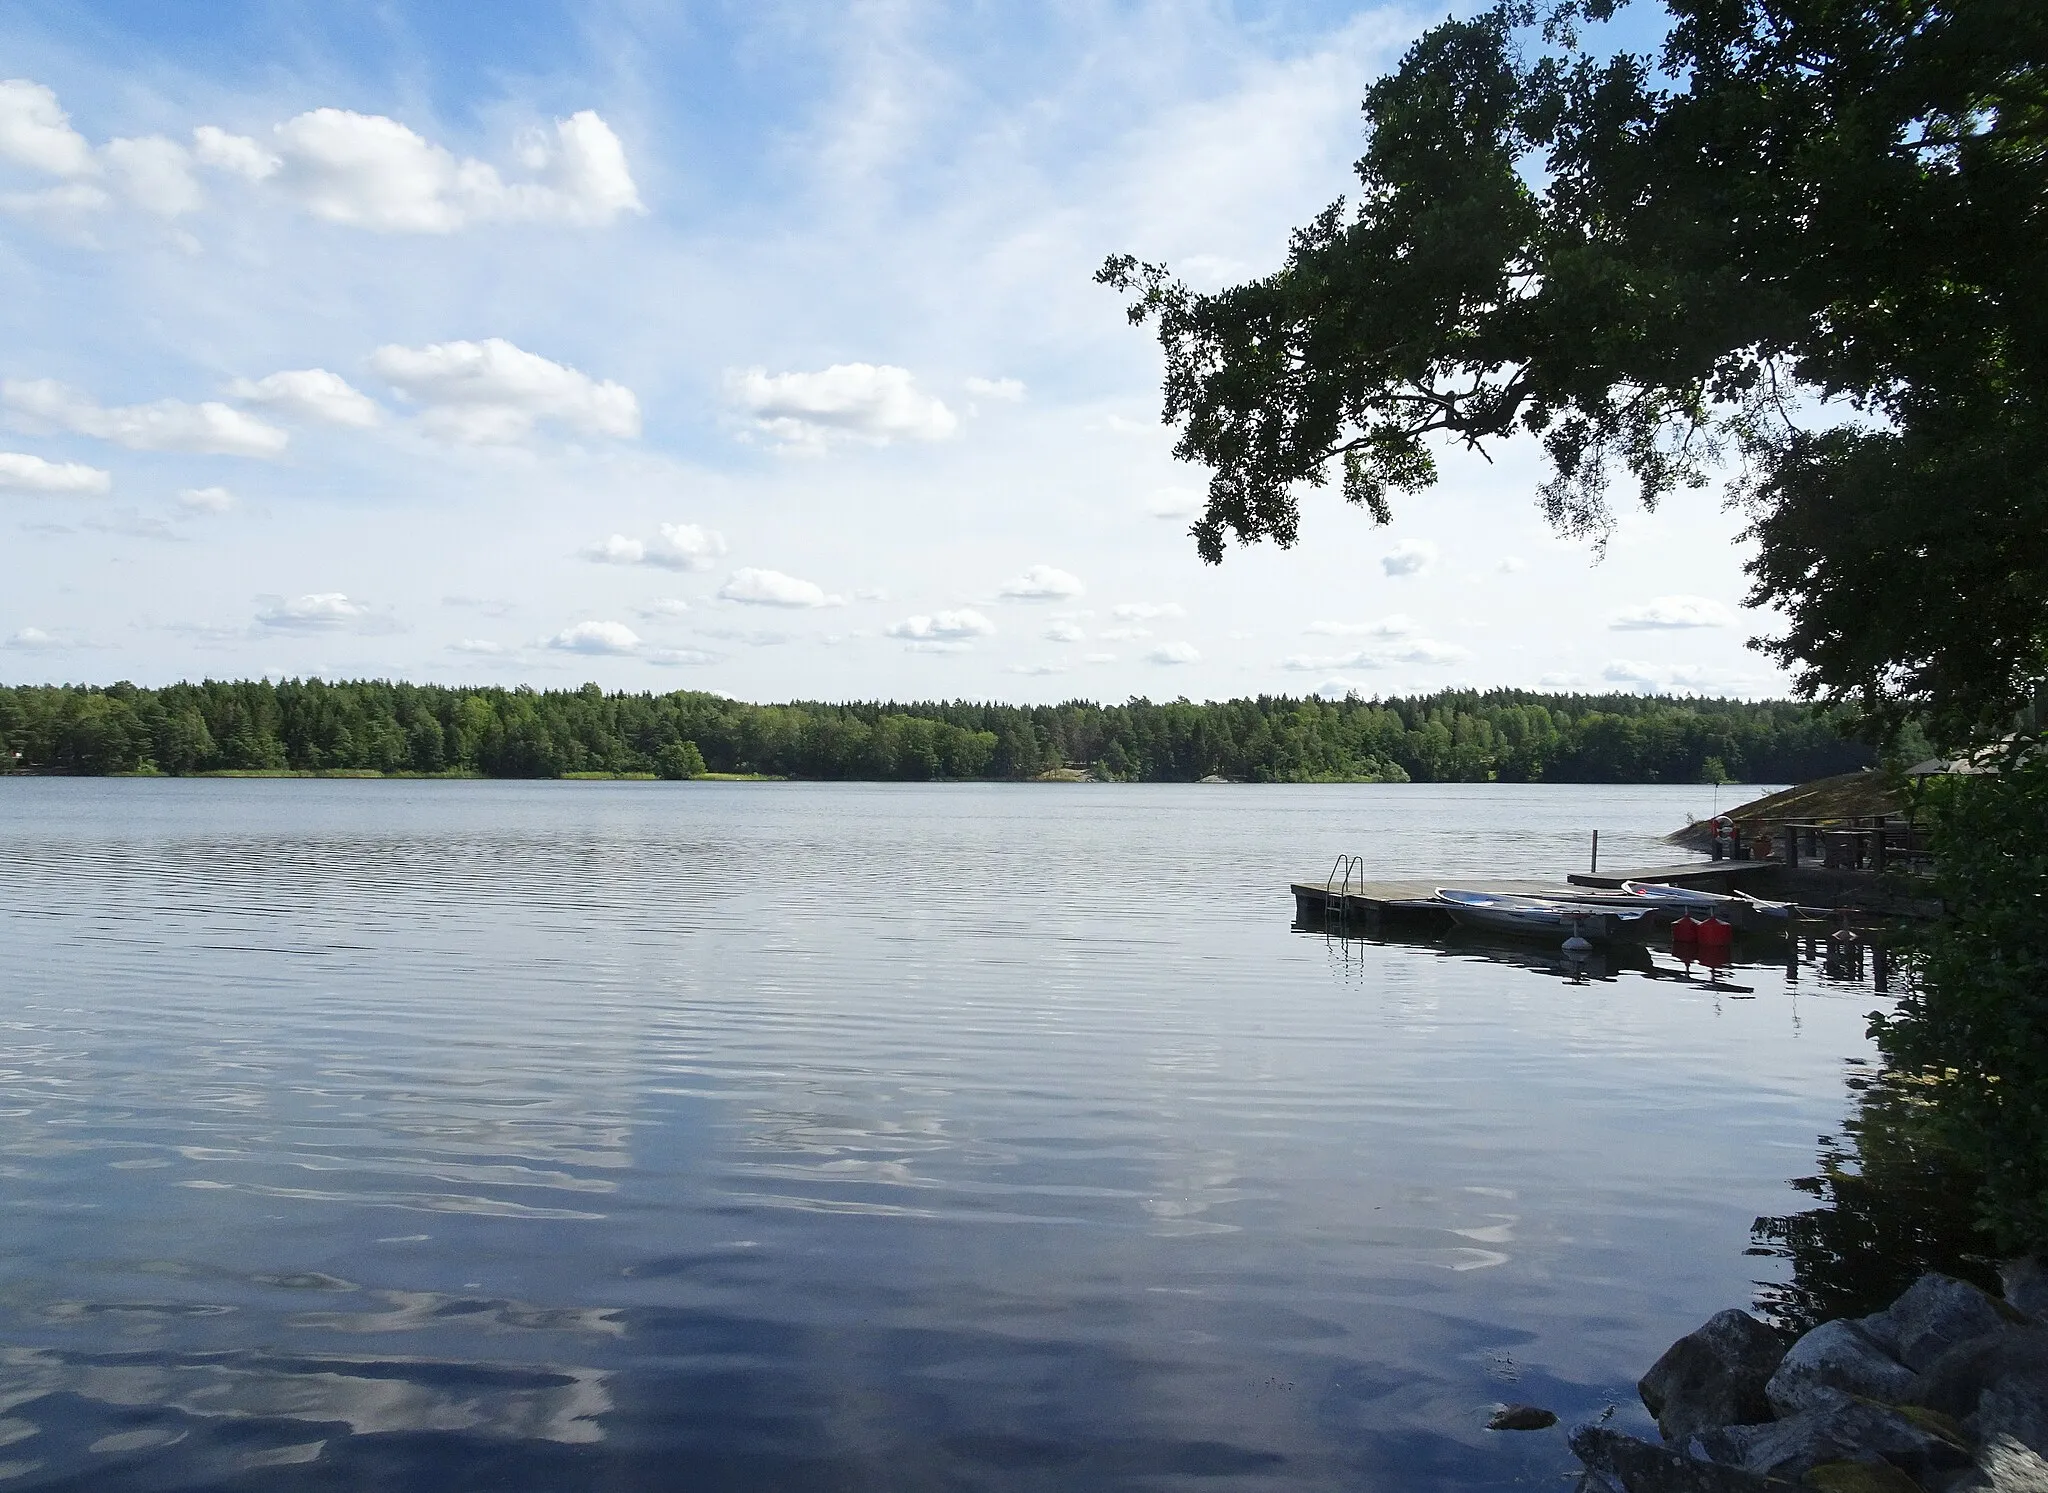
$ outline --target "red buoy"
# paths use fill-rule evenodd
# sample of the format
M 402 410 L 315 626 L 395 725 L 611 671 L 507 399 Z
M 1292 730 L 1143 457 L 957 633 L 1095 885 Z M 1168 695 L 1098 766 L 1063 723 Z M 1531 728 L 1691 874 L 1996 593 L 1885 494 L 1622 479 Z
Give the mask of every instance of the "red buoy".
M 1688 911 L 1671 926 L 1671 942 L 1675 953 L 1696 951 L 1700 937 L 1700 922 Z
M 1718 968 L 1729 963 L 1733 927 L 1716 913 L 1699 925 L 1698 936 L 1701 962 L 1711 968 Z

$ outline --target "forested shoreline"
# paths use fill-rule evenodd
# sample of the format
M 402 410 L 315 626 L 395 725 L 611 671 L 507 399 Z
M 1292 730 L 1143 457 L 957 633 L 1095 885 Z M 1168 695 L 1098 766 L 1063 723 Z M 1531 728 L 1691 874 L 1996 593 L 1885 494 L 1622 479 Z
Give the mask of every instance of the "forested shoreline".
M 1870 747 L 1843 737 L 1830 715 L 1796 702 L 1461 690 L 1382 700 L 1271 696 L 1208 703 L 1132 701 L 1028 706 L 963 701 L 752 704 L 702 692 L 608 693 L 593 684 L 565 691 L 307 680 L 182 683 L 155 690 L 128 685 L 0 687 L 0 758 L 20 771 L 68 773 L 349 772 L 537 778 L 589 773 L 695 776 L 706 772 L 816 779 L 1029 779 L 1074 768 L 1121 781 L 1491 781 L 1632 782 L 1801 781 L 1874 762 Z

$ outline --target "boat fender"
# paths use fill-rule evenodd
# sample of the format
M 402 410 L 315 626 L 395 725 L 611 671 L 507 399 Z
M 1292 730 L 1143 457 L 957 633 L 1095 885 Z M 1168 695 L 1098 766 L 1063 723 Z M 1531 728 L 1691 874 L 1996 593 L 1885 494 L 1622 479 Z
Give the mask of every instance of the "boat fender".
M 1715 914 L 1700 925 L 1698 937 L 1701 962 L 1713 969 L 1728 963 L 1733 931 L 1732 925 Z

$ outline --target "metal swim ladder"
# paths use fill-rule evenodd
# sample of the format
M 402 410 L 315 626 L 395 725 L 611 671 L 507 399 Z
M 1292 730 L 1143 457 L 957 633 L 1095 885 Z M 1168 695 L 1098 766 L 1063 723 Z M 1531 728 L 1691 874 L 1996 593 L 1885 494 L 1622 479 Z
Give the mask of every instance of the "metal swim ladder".
M 1325 883 L 1324 930 L 1327 936 L 1334 931 L 1339 936 L 1348 936 L 1351 920 L 1350 897 L 1355 877 L 1359 895 L 1363 896 L 1365 885 L 1363 856 L 1339 854 Z

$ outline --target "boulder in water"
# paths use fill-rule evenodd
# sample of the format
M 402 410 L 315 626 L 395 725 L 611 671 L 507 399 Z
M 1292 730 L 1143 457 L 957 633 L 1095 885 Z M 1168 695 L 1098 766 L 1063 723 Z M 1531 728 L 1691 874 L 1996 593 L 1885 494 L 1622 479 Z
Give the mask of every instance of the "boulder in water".
M 1675 1342 L 1639 1381 L 1638 1390 L 1666 1439 L 1680 1440 L 1699 1430 L 1770 1420 L 1773 1410 L 1764 1390 L 1786 1353 L 1782 1337 L 1747 1312 L 1733 1309 L 1718 1313 L 1698 1329 Z
M 1916 1375 L 1875 1343 L 1857 1323 L 1845 1319 L 1827 1322 L 1805 1334 L 1788 1350 L 1766 1386 L 1766 1397 L 1778 1416 L 1794 1415 L 1824 1399 L 1831 1391 L 1843 1391 L 1887 1403 L 1899 1402 L 1912 1392 Z

